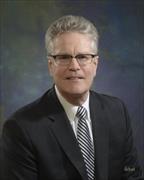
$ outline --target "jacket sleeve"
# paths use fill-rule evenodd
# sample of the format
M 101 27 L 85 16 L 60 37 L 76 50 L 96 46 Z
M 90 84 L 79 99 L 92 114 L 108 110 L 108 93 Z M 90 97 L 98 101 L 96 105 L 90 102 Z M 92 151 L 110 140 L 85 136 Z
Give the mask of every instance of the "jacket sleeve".
M 130 118 L 126 108 L 124 104 L 123 106 L 124 108 L 124 113 L 126 121 L 126 127 L 127 131 L 125 140 L 125 151 L 124 160 L 123 173 L 122 180 L 144 180 L 144 175 L 143 177 L 142 171 L 139 165 L 137 154 L 137 153 L 134 143 L 133 137 L 132 130 L 130 122 Z
M 3 129 L 1 147 L 2 158 L 1 165 L 1 171 L 2 180 L 37 180 L 37 164 L 35 156 L 32 150 L 32 145 L 28 136 L 24 130 L 18 124 L 15 120 L 8 120 L 5 124 Z

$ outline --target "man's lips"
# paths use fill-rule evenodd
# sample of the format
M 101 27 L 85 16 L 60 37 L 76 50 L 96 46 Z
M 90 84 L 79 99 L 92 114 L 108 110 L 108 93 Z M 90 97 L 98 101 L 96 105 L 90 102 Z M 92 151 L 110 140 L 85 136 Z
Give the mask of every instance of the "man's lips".
M 84 79 L 84 77 L 80 76 L 69 76 L 65 78 L 68 80 L 75 80 Z

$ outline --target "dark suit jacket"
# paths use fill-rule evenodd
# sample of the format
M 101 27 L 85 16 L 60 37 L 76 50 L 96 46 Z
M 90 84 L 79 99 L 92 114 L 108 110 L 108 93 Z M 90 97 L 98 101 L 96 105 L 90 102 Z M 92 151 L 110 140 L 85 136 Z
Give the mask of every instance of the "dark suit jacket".
M 4 126 L 2 139 L 3 157 L 2 165 L 3 175 L 2 180 L 88 180 L 87 177 L 83 159 L 76 139 L 74 133 L 64 110 L 57 98 L 55 91 L 52 87 L 46 94 L 36 101 L 26 106 L 18 111 L 6 122 Z M 116 98 L 110 97 L 105 95 L 101 95 L 91 91 L 90 94 L 90 110 L 95 150 L 95 172 L 96 180 L 142 180 L 141 173 L 138 165 L 135 148 L 134 149 L 132 134 L 128 115 L 124 105 L 121 101 Z

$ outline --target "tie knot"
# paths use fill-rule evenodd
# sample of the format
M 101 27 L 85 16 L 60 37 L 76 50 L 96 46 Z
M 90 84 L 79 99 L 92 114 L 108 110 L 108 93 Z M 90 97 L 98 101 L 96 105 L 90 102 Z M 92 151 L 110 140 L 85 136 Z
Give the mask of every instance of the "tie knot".
M 77 112 L 76 116 L 79 118 L 87 118 L 87 111 L 83 106 L 79 106 Z

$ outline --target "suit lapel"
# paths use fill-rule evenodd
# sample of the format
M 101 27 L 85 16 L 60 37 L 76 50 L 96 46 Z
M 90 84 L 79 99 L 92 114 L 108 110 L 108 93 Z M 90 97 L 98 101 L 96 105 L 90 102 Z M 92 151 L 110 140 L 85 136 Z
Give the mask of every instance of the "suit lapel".
M 109 179 L 108 178 L 108 131 L 106 113 L 100 101 L 99 102 L 99 98 L 93 96 L 97 96 L 95 94 L 91 93 L 90 100 L 90 111 L 92 123 L 93 135 L 95 151 L 95 159 L 96 175 L 96 179 L 105 180 Z
M 50 111 L 48 117 L 50 119 L 54 122 L 51 123 L 51 128 L 56 137 L 65 153 L 69 159 L 82 176 L 83 180 L 87 180 L 87 177 L 84 163 L 78 144 L 71 126 L 65 112 L 64 111 L 63 107 L 62 107 L 57 98 L 54 89 L 52 95 L 50 100 L 49 98 L 49 103 L 51 103 Z

